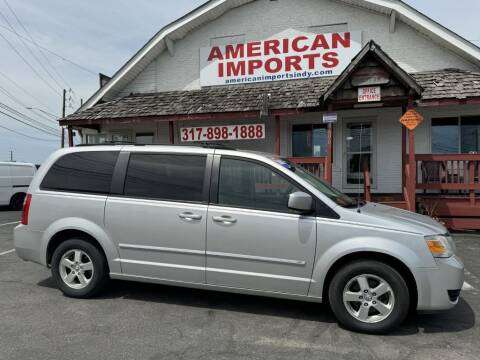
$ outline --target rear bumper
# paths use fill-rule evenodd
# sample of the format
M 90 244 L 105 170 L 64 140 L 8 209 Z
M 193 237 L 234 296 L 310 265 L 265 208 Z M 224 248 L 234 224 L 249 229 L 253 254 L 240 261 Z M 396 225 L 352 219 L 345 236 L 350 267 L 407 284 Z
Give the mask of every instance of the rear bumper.
M 18 225 L 14 230 L 14 244 L 17 255 L 23 260 L 30 261 L 44 265 L 45 265 L 44 257 L 41 250 L 42 244 L 42 232 L 37 232 L 29 231 L 27 226 L 23 225 Z
M 416 274 L 418 293 L 418 304 L 417 309 L 430 311 L 441 310 L 446 310 L 453 307 L 458 303 L 459 297 L 457 296 L 464 283 L 464 264 L 458 257 L 454 256 L 447 259 L 436 259 L 437 268 L 416 269 Z

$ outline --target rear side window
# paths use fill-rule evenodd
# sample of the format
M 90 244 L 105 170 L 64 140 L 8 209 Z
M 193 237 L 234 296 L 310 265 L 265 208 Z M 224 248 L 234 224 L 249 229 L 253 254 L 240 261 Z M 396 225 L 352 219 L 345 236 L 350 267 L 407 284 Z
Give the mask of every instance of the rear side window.
M 41 184 L 41 189 L 98 194 L 108 194 L 110 191 L 111 182 L 114 169 L 118 156 L 118 152 L 79 152 L 65 155 L 59 159 L 49 170 Z
M 203 198 L 203 191 L 206 163 L 206 156 L 186 155 L 152 154 L 131 154 L 128 167 L 124 190 L 125 195 L 131 197 L 190 202 L 202 202 Z

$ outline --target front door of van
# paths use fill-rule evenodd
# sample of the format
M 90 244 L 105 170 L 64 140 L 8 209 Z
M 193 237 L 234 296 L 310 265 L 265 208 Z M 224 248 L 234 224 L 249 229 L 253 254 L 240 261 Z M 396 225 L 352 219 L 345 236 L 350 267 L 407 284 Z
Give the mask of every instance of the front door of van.
M 230 287 L 306 295 L 309 287 L 315 255 L 316 239 L 316 217 L 302 216 L 288 209 L 288 195 L 300 190 L 285 177 L 278 172 L 260 163 L 243 159 L 222 157 L 218 177 L 218 186 L 216 204 L 210 205 L 208 212 L 207 235 L 207 284 Z
M 188 154 L 182 155 L 174 154 L 140 153 L 132 152 L 127 166 L 123 195 L 109 197 L 106 204 L 105 217 L 107 231 L 118 247 L 123 274 L 128 276 L 193 283 L 205 283 L 205 254 L 208 187 L 203 185 L 208 181 L 206 174 L 207 154 Z

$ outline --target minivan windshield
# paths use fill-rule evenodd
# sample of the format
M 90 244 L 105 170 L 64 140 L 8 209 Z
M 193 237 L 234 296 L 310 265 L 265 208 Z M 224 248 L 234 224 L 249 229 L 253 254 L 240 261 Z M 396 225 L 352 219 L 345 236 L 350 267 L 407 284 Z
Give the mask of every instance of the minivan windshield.
M 347 208 L 356 207 L 360 204 L 356 200 L 341 192 L 332 186 L 313 174 L 309 172 L 300 166 L 286 159 L 276 159 L 275 161 L 279 164 L 293 172 L 321 192 L 338 205 Z

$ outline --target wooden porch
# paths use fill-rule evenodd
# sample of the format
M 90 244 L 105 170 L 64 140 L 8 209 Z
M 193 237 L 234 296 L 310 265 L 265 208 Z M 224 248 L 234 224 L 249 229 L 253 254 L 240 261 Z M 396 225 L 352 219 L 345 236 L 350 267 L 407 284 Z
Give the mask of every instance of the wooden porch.
M 377 202 L 407 210 L 415 211 L 436 218 L 445 223 L 449 229 L 469 229 L 480 230 L 480 154 L 454 154 L 444 155 L 422 154 L 413 156 L 414 163 L 410 165 L 408 155 L 404 160 L 403 183 L 403 194 L 372 194 L 371 189 L 369 168 L 364 167 L 364 175 L 363 196 L 365 200 Z M 329 167 L 326 156 L 316 158 L 291 158 L 290 160 L 300 165 L 309 171 L 331 183 L 327 176 Z

